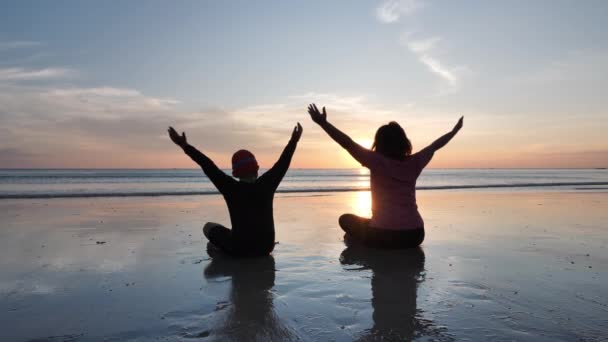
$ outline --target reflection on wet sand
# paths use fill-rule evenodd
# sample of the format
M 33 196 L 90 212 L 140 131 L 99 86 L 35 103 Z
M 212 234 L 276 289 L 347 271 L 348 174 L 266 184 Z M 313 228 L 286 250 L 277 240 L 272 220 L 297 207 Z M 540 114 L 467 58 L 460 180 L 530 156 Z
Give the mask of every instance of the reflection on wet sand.
M 229 310 L 223 321 L 219 321 L 223 326 L 211 328 L 216 340 L 229 341 L 285 341 L 294 339 L 292 333 L 281 321 L 274 310 L 272 289 L 275 281 L 275 260 L 272 256 L 257 258 L 235 258 L 224 255 L 214 250 L 211 244 L 208 244 L 208 251 L 212 259 L 204 271 L 204 276 L 209 280 L 222 277 L 231 277 L 230 303 Z
M 336 222 L 339 214 L 350 212 L 365 216 L 366 193 L 340 193 L 317 196 L 278 197 L 274 203 L 278 242 L 273 255 L 278 269 L 275 276 L 273 261 L 215 260 L 204 278 L 202 273 L 208 262 L 204 250 L 207 239 L 201 239 L 201 222 L 209 217 L 224 223 L 230 219 L 221 196 L 170 198 L 112 199 L 0 200 L 0 341 L 56 340 L 105 341 L 198 340 L 202 341 L 259 340 L 347 341 L 356 340 L 445 340 L 604 341 L 608 331 L 606 316 L 608 275 L 607 192 L 527 192 L 421 191 L 417 196 L 428 232 L 423 247 L 427 258 L 408 258 L 397 251 L 382 251 L 345 247 L 341 242 L 343 233 Z M 342 252 L 344 265 L 337 262 Z
M 421 310 L 417 310 L 417 293 L 418 285 L 425 280 L 425 254 L 421 248 L 402 250 L 384 250 L 368 248 L 351 241 L 344 240 L 348 247 L 341 253 L 340 262 L 344 265 L 351 265 L 362 266 L 355 268 L 347 268 L 347 270 L 358 272 L 365 270 L 372 270 L 371 284 L 373 315 L 373 327 L 363 332 L 359 339 L 365 341 L 371 340 L 396 341 L 409 341 L 418 336 L 432 336 L 436 340 L 450 340 L 449 336 L 442 336 L 443 331 L 434 325 L 434 322 L 423 318 Z

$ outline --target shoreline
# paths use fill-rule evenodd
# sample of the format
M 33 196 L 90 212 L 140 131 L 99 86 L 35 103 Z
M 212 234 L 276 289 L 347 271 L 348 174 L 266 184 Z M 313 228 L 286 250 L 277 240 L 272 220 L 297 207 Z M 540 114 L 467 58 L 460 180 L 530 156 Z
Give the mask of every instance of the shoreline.
M 504 189 L 508 191 L 510 189 L 526 189 L 540 191 L 550 188 L 554 188 L 559 191 L 568 190 L 608 190 L 608 182 L 562 182 L 560 183 L 537 183 L 503 184 L 467 185 L 431 186 L 422 186 L 416 187 L 416 191 L 437 190 L 481 190 Z M 217 191 L 178 191 L 174 192 L 139 192 L 119 193 L 113 192 L 91 193 L 39 194 L 0 195 L 0 200 L 13 199 L 33 199 L 88 198 L 133 197 L 152 197 L 175 196 L 190 196 L 197 195 L 201 196 L 216 195 L 221 194 Z M 306 189 L 279 189 L 275 192 L 279 194 L 300 193 L 330 193 L 353 192 L 361 192 L 370 191 L 369 187 L 363 188 L 328 188 Z M 582 186 L 594 187 L 596 188 L 575 188 Z M 568 188 L 564 189 L 564 187 L 576 187 L 574 188 Z M 596 186 L 607 186 L 598 188 Z

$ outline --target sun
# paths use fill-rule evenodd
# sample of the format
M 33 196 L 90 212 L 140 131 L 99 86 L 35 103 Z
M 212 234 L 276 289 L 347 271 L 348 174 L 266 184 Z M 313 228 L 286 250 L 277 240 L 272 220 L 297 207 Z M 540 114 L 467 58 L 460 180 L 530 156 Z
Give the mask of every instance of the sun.
M 363 138 L 359 139 L 355 139 L 356 142 L 360 145 L 364 147 L 364 148 L 371 149 L 373 142 L 373 140 L 366 138 Z

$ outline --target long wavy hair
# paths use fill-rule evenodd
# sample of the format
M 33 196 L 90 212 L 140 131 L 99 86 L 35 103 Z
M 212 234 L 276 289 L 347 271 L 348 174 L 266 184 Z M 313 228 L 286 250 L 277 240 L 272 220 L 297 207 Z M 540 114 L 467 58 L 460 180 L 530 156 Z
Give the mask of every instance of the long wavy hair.
M 372 149 L 388 158 L 399 160 L 403 160 L 412 153 L 412 145 L 405 132 L 401 126 L 396 121 L 392 121 L 387 124 L 380 127 L 376 132 Z

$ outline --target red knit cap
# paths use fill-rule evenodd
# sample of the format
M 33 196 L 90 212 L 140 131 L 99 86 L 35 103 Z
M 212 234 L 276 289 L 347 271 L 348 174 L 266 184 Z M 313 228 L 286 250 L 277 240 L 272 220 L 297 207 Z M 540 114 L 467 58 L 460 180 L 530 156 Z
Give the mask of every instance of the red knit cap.
M 233 176 L 238 178 L 255 175 L 259 169 L 257 161 L 252 153 L 246 150 L 239 150 L 233 154 L 232 160 Z

